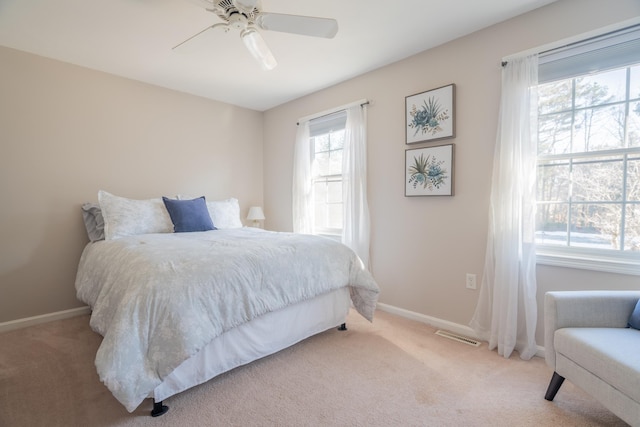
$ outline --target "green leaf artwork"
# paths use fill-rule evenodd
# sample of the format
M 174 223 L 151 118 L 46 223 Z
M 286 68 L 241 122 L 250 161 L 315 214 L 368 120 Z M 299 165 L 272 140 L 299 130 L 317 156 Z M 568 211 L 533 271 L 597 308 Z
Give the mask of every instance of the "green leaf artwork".
M 414 136 L 415 136 L 420 132 L 423 134 L 435 135 L 443 130 L 441 123 L 450 118 L 448 110 L 442 110 L 442 107 L 435 97 L 429 97 L 428 99 L 423 101 L 423 105 L 419 108 L 413 103 L 410 113 L 412 120 L 408 127 L 415 129 Z
M 427 155 L 425 159 L 423 153 L 418 157 L 414 156 L 413 161 L 415 162 L 408 169 L 409 176 L 408 183 L 413 186 L 414 189 L 420 186 L 424 189 L 433 191 L 435 189 L 439 189 L 446 181 L 448 171 L 444 168 L 442 168 L 443 160 L 438 160 L 435 156 Z

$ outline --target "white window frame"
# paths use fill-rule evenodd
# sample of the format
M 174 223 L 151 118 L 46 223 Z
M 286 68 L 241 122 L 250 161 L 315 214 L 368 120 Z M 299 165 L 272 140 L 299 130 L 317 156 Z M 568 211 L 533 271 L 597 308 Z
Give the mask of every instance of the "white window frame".
M 310 142 L 311 168 L 312 174 L 311 178 L 312 189 L 315 189 L 316 184 L 324 182 L 327 185 L 332 182 L 340 182 L 341 187 L 343 182 L 342 167 L 341 162 L 341 174 L 334 174 L 322 175 L 318 174 L 313 166 L 314 165 L 316 150 L 316 138 L 324 135 L 328 135 L 330 147 L 328 151 L 330 157 L 332 152 L 344 150 L 343 148 L 336 150 L 331 148 L 331 140 L 332 134 L 339 132 L 345 132 L 346 118 L 346 110 L 339 110 L 337 112 L 316 118 L 317 122 L 310 121 Z M 341 239 L 343 228 L 316 227 L 315 220 L 312 226 L 312 234 L 322 235 L 334 238 Z M 316 204 L 316 194 L 313 190 L 312 202 L 315 210 Z M 344 205 L 343 197 L 339 202 L 335 202 L 335 204 Z M 319 130 L 314 130 L 315 124 Z M 326 200 L 325 204 L 330 205 Z M 343 212 L 342 206 L 340 211 Z
M 537 264 L 574 268 L 624 274 L 633 275 L 640 275 L 640 253 L 631 251 L 596 249 L 543 244 L 537 243 Z M 572 42 L 571 46 L 555 49 L 545 57 L 545 53 L 540 55 L 540 67 L 546 66 L 569 49 L 574 49 L 579 52 L 576 56 L 583 55 L 581 61 L 585 61 L 584 56 L 590 55 L 588 45 L 593 40 L 589 39 L 584 42 Z M 604 37 L 597 37 L 599 46 L 611 44 L 611 38 L 620 36 L 626 41 L 636 39 L 640 29 L 636 27 L 630 31 L 626 30 L 611 35 L 606 33 Z M 586 156 L 599 156 L 617 151 L 628 154 L 635 154 L 640 153 L 640 147 L 615 150 L 587 153 Z M 562 155 L 558 156 L 537 156 L 541 160 L 545 160 L 568 157 Z M 577 77 L 587 73 L 574 73 L 573 76 Z M 625 102 L 637 98 L 628 96 Z M 569 156 L 575 158 L 584 156 L 584 154 Z M 623 208 L 629 200 L 622 200 Z M 587 57 L 587 62 L 593 59 Z M 604 58 L 605 62 L 611 58 Z M 638 51 L 635 46 L 633 51 Z M 554 73 L 559 70 L 554 68 Z

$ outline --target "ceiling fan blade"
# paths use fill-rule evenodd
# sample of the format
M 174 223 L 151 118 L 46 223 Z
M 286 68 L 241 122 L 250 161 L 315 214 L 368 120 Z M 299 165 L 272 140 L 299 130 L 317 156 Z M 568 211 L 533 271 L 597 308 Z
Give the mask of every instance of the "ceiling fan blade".
M 335 19 L 283 14 L 273 13 L 260 13 L 255 22 L 261 28 L 266 30 L 290 33 L 317 37 L 332 38 L 335 36 L 338 30 L 338 24 Z
M 200 35 L 207 31 L 216 27 L 222 26 L 226 26 L 227 25 L 223 23 L 219 23 L 219 24 L 210 25 L 199 32 L 190 37 L 173 47 L 172 50 L 176 49 Z

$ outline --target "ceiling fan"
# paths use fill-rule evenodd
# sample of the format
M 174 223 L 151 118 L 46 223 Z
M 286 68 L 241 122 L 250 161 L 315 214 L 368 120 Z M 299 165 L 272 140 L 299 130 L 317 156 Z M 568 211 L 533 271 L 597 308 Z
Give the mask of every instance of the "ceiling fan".
M 338 30 L 338 25 L 335 19 L 265 12 L 261 11 L 261 0 L 203 0 L 210 6 L 206 10 L 215 13 L 223 22 L 211 25 L 177 45 L 173 49 L 178 47 L 209 30 L 221 27 L 226 32 L 232 30 L 239 30 L 241 39 L 249 51 L 265 70 L 271 70 L 278 64 L 268 46 L 257 29 L 318 37 L 333 38 Z

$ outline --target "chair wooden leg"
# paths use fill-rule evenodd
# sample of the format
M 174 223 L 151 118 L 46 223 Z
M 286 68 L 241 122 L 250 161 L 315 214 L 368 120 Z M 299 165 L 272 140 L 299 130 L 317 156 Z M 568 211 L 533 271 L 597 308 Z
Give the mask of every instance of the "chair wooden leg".
M 565 380 L 565 378 L 554 372 L 545 395 L 545 399 L 552 402 L 556 394 Z

